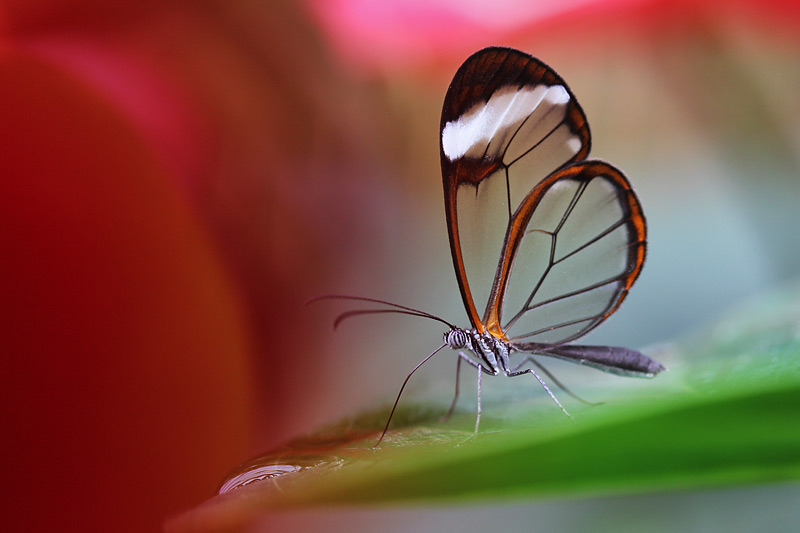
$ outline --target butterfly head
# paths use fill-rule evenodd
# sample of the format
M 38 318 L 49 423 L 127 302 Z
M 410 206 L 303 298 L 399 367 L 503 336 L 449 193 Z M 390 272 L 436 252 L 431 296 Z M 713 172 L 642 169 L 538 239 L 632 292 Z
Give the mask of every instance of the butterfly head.
M 472 339 L 470 333 L 460 328 L 454 328 L 444 333 L 444 342 L 452 349 L 457 350 L 465 348 L 472 349 Z

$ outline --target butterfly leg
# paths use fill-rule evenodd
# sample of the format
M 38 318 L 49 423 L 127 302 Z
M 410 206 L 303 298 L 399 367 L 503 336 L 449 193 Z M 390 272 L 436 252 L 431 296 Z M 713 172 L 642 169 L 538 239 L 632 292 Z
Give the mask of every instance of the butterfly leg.
M 506 375 L 509 377 L 513 377 L 529 373 L 533 375 L 539 382 L 553 401 L 554 401 L 564 414 L 571 419 L 573 418 L 553 394 L 550 389 L 547 385 L 542 379 L 532 368 L 530 368 L 523 370 L 509 371 Z M 518 364 L 517 368 L 520 366 Z
M 490 370 L 478 363 L 476 363 L 462 354 L 459 354 L 471 364 L 478 369 L 477 382 L 477 412 L 474 436 L 477 436 L 479 428 L 482 409 L 481 394 L 481 390 L 482 376 L 484 373 L 488 375 L 495 376 L 498 374 L 498 370 Z
M 535 366 L 564 392 L 575 399 L 583 403 L 590 405 L 600 405 L 604 402 L 592 402 L 584 399 L 573 392 L 558 379 L 545 367 L 531 356 L 527 356 L 517 365 L 511 369 L 511 373 L 516 373 L 521 367 L 527 363 L 531 363 Z
M 448 410 L 446 414 L 440 418 L 440 422 L 446 422 L 450 417 L 454 411 L 459 395 L 460 374 L 461 362 L 465 357 L 463 353 L 459 352 L 457 362 L 456 374 L 455 383 L 455 392 L 454 397 Z
M 462 360 L 474 367 L 478 370 L 477 381 L 477 414 L 476 419 L 475 434 L 477 434 L 479 426 L 481 413 L 481 394 L 482 374 L 486 373 L 491 375 L 495 374 L 486 369 L 483 365 L 474 361 L 463 352 L 459 352 L 458 355 L 456 377 L 456 381 L 455 394 L 449 410 L 441 420 L 445 421 L 451 416 L 454 411 L 459 395 L 460 369 Z
M 475 428 L 474 435 L 477 436 L 479 428 L 480 421 L 482 408 L 481 405 L 481 384 L 483 371 L 484 369 L 479 366 L 478 368 L 479 370 L 477 374 L 477 410 L 476 423 Z

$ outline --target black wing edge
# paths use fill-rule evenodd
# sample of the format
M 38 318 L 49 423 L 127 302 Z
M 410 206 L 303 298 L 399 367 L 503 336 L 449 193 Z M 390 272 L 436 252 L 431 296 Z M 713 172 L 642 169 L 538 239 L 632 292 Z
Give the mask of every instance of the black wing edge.
M 513 348 L 518 351 L 554 357 L 594 368 L 617 375 L 626 376 L 651 378 L 660 372 L 666 369 L 663 365 L 638 351 L 622 347 L 604 346 L 569 345 L 557 345 L 534 343 L 513 343 Z

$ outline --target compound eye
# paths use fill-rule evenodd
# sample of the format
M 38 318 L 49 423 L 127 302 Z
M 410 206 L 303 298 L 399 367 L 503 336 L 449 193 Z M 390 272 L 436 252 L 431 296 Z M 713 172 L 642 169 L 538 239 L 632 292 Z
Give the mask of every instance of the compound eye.
M 445 340 L 450 347 L 454 349 L 459 349 L 465 347 L 467 340 L 466 335 L 463 331 L 459 330 L 454 330 L 449 332 L 445 336 Z

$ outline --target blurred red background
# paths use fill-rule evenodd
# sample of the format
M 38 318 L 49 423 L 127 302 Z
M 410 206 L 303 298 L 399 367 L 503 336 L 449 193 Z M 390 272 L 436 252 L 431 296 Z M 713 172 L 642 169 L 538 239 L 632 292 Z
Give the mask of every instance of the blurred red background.
M 445 87 L 461 60 L 489 43 L 516 46 L 545 59 L 569 80 L 593 124 L 596 154 L 626 169 L 649 211 L 652 251 L 645 275 L 606 335 L 636 345 L 674 337 L 758 289 L 797 275 L 800 252 L 785 245 L 797 206 L 797 45 L 797 2 L 579 1 L 568 3 L 326 0 L 255 2 L 7 0 L 0 5 L 0 261 L 4 481 L 3 512 L 9 531 L 145 531 L 158 529 L 163 519 L 209 497 L 230 467 L 289 438 L 391 396 L 408 370 L 439 337 L 438 327 L 377 320 L 330 336 L 330 313 L 301 305 L 310 295 L 334 291 L 390 299 L 462 321 L 442 217 L 436 124 Z

